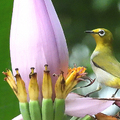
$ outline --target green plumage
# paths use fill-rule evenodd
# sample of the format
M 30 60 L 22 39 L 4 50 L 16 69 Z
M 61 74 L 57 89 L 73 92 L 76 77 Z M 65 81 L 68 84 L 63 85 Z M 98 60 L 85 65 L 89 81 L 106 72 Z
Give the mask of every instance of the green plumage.
M 93 58 L 92 61 L 100 67 L 100 68 L 114 76 L 120 78 L 120 64 L 113 55 L 108 53 L 103 53 L 101 52 Z

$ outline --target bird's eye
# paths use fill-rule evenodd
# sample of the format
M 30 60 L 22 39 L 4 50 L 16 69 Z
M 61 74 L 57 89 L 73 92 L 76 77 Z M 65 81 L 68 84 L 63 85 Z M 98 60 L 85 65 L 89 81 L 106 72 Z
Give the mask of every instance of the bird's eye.
M 104 36 L 105 35 L 105 31 L 103 30 L 99 30 L 98 34 L 100 35 L 98 36 Z

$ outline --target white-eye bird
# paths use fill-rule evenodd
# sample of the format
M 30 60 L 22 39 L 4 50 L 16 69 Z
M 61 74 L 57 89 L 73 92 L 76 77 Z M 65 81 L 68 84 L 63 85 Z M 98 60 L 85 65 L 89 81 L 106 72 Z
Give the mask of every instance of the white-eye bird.
M 97 78 L 98 82 L 110 87 L 115 88 L 117 88 L 117 90 L 113 96 L 115 95 L 120 88 L 120 64 L 117 60 L 113 54 L 113 46 L 112 48 L 113 38 L 112 34 L 109 30 L 102 28 L 97 28 L 99 29 L 95 29 L 90 31 L 85 31 L 86 33 L 90 33 L 94 38 L 96 42 L 96 47 L 92 54 L 90 59 L 91 65 L 93 70 L 96 75 L 96 80 Z M 101 89 L 101 85 L 99 83 L 99 86 L 96 91 L 100 90 Z

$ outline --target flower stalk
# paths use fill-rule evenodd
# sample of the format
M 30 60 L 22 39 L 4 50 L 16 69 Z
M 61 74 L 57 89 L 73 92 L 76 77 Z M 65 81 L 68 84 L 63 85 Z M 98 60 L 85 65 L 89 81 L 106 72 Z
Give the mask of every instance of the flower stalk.
M 55 112 L 54 116 L 54 120 L 63 120 L 64 119 L 65 109 L 65 99 L 60 99 L 56 98 L 54 104 L 54 108 Z M 59 117 L 58 118 L 58 116 L 59 116 Z
M 24 120 L 31 120 L 29 109 L 29 105 L 27 101 L 26 103 L 19 102 L 19 108 L 21 113 Z
M 45 120 L 54 120 L 53 117 L 54 119 L 53 114 L 53 103 L 52 99 L 44 99 L 43 97 L 42 104 L 42 119 Z

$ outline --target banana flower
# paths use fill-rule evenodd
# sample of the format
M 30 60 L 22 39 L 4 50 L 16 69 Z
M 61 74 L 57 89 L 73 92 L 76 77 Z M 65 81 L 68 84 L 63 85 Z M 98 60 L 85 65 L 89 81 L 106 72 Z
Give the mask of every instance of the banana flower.
M 13 12 L 12 17 L 11 29 L 10 36 L 10 48 L 11 62 L 14 75 L 15 73 L 15 68 L 18 68 L 23 80 L 25 80 L 26 89 L 27 88 L 28 88 L 30 68 L 34 67 L 37 72 L 39 73 L 38 76 L 39 81 L 38 83 L 41 88 L 42 83 L 42 79 L 44 67 L 45 64 L 49 64 L 48 65 L 51 75 L 54 73 L 59 74 L 61 69 L 66 74 L 68 67 L 68 52 L 64 34 L 58 18 L 51 1 L 49 0 L 18 0 L 14 0 Z M 55 83 L 54 77 L 53 80 L 53 87 Z
M 84 73 L 86 69 L 84 67 L 80 67 L 72 69 L 70 69 L 68 74 L 68 51 L 66 42 L 64 34 L 62 28 L 55 10 L 51 1 L 52 0 L 14 0 L 12 19 L 10 35 L 10 52 L 13 75 L 9 69 L 7 72 L 3 72 L 6 76 L 5 80 L 9 83 L 14 92 L 18 98 L 20 102 L 20 111 L 25 111 L 22 109 L 26 109 L 26 112 L 22 112 L 22 115 L 27 114 L 26 119 L 29 120 L 37 116 L 32 113 L 35 113 L 34 108 L 38 111 L 42 111 L 49 116 L 50 114 L 51 119 L 58 120 L 63 120 L 59 115 L 64 114 L 64 108 L 66 113 L 66 114 L 79 117 L 84 116 L 87 114 L 92 115 L 102 111 L 113 103 L 112 101 L 108 101 L 102 100 L 101 101 L 93 100 L 94 106 L 100 105 L 98 109 L 91 111 L 92 106 L 87 108 L 85 100 L 87 100 L 87 103 L 92 102 L 92 98 L 90 99 L 84 98 L 83 100 L 77 95 L 73 94 L 69 94 L 80 79 L 79 78 L 85 75 Z M 54 113 L 52 105 L 53 104 L 52 100 L 55 100 L 55 113 L 57 117 L 53 118 L 54 116 L 49 113 Z M 51 109 L 52 110 L 46 111 L 48 103 Z M 36 107 L 39 103 L 43 106 L 42 108 Z M 43 120 L 47 119 L 45 115 L 42 113 Z M 22 119 L 21 115 L 16 118 L 17 120 Z M 26 103 L 30 101 L 29 106 L 30 111 L 28 111 L 28 103 Z M 60 111 L 58 105 L 61 105 Z M 61 109 L 63 110 L 63 113 L 60 113 Z M 41 116 L 37 114 L 39 117 L 41 120 Z M 54 72 L 57 75 L 53 76 Z M 84 110 L 80 108 L 83 106 Z M 29 118 L 29 114 L 33 114 L 30 116 Z M 23 95 L 25 97 L 20 97 Z M 60 75 L 57 77 L 55 76 Z

